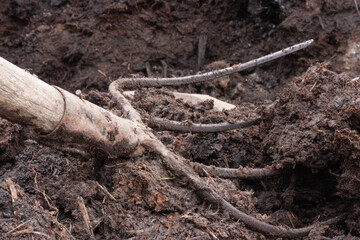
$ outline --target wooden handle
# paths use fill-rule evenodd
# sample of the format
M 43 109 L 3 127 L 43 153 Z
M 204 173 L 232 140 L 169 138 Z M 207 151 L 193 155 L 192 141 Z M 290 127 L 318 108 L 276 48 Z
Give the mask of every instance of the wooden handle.
M 0 116 L 14 122 L 26 125 L 31 125 L 43 133 L 50 133 L 59 124 L 64 112 L 64 101 L 60 92 L 50 85 L 42 81 L 35 76 L 14 65 L 3 58 L 0 57 Z

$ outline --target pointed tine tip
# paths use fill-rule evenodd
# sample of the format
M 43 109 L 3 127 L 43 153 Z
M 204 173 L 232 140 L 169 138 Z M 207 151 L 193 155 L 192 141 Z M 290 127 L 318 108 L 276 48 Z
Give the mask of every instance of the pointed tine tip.
M 297 44 L 290 47 L 288 48 L 291 49 L 292 49 L 296 51 L 303 49 L 311 45 L 314 41 L 315 40 L 312 39 L 305 41 Z
M 315 40 L 311 39 L 309 40 L 308 40 L 304 42 L 303 41 L 304 45 L 306 45 L 306 47 L 312 44 L 314 41 Z

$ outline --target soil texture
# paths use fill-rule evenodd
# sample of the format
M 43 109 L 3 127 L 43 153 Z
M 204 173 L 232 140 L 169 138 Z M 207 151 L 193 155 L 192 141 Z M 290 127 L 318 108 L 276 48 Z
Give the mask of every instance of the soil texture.
M 261 117 L 261 124 L 247 128 L 213 133 L 182 133 L 153 129 L 154 134 L 170 149 L 189 161 L 183 164 L 194 162 L 224 168 L 262 168 L 268 166 L 287 166 L 281 174 L 258 180 L 225 179 L 206 175 L 202 177 L 220 195 L 238 209 L 267 223 L 288 228 L 300 228 L 339 216 L 337 223 L 315 227 L 304 239 L 360 239 L 360 81 L 352 80 L 360 75 L 360 17 L 356 1 L 316 0 L 297 1 L 229 0 L 146 1 L 142 0 L 98 1 L 53 0 L 49 1 L 3 0 L 0 11 L 0 56 L 36 75 L 47 83 L 59 86 L 73 93 L 80 88 L 84 98 L 118 115 L 122 113 L 108 92 L 110 82 L 122 77 L 163 77 L 182 76 L 218 69 L 245 62 L 309 39 L 314 39 L 314 43 L 308 48 L 261 66 L 212 81 L 174 87 L 137 89 L 130 101 L 146 120 L 154 116 L 174 121 L 206 124 L 247 120 Z M 0 118 L 0 239 L 265 239 L 280 239 L 254 231 L 216 206 L 210 204 L 164 166 L 157 153 L 147 152 L 140 156 L 107 160 L 102 156 L 91 156 L 56 145 L 49 147 L 38 143 L 29 136 L 26 126 L 21 126 Z M 212 101 L 193 104 L 174 98 L 173 91 L 206 94 L 235 105 L 236 109 L 219 112 L 214 110 Z

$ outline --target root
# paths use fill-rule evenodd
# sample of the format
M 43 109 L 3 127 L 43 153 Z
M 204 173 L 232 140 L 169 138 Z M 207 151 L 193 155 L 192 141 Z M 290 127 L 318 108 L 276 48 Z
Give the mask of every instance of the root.
M 213 177 L 218 177 L 231 179 L 235 178 L 240 179 L 253 180 L 257 180 L 273 176 L 280 174 L 284 172 L 284 167 L 274 166 L 270 166 L 263 168 L 245 168 L 241 167 L 237 169 L 225 168 L 221 168 L 213 166 L 207 166 L 203 164 L 199 163 L 192 163 L 195 171 L 201 176 L 209 175 Z M 203 173 L 205 169 L 206 173 Z
M 162 119 L 155 117 L 149 119 L 148 122 L 151 127 L 156 127 L 162 130 L 168 130 L 182 132 L 199 132 L 203 133 L 224 131 L 236 129 L 249 127 L 251 126 L 260 124 L 262 118 L 257 118 L 252 120 L 246 121 L 237 121 L 234 123 L 226 123 L 226 122 L 214 124 L 208 124 L 184 123 L 176 121 Z

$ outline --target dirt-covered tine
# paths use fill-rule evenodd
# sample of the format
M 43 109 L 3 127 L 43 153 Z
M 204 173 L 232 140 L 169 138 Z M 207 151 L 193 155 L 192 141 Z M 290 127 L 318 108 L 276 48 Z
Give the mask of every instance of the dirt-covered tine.
M 185 122 L 181 122 L 169 120 L 167 120 L 160 118 L 154 117 L 148 119 L 149 126 L 157 128 L 161 130 L 168 130 L 182 132 L 204 133 L 217 132 L 237 129 L 250 127 L 251 126 L 260 124 L 262 118 L 257 118 L 252 120 L 246 121 L 239 120 L 234 123 L 229 123 L 225 122 L 214 124 L 201 124 Z
M 254 230 L 271 236 L 286 237 L 300 237 L 308 235 L 310 231 L 319 225 L 328 224 L 335 222 L 340 219 L 338 218 L 330 219 L 325 222 L 312 225 L 302 228 L 292 229 L 294 228 L 286 228 L 275 226 L 257 219 L 237 209 L 218 194 L 214 190 L 201 180 L 192 167 L 185 164 L 185 159 L 177 155 L 166 148 L 160 140 L 152 137 L 143 143 L 149 148 L 161 155 L 163 164 L 175 175 L 184 180 L 187 181 L 189 186 L 206 201 L 217 206 L 221 207 L 221 209 L 227 212 L 233 217 L 244 223 L 245 225 Z
M 140 116 L 139 112 L 134 109 L 129 102 L 125 97 L 125 96 L 118 91 L 118 83 L 119 82 L 115 81 L 109 85 L 109 91 L 114 99 L 116 100 L 117 104 L 122 110 L 122 111 L 126 118 L 139 122 L 142 122 L 141 116 Z
M 265 222 L 259 220 L 251 216 L 250 216 L 239 210 L 232 205 L 221 197 L 215 192 L 208 192 L 205 190 L 201 191 L 203 197 L 210 199 L 219 204 L 226 211 L 232 216 L 243 222 L 250 228 L 256 231 L 258 231 L 267 235 L 280 237 L 297 238 L 303 237 L 309 235 L 310 231 L 319 226 L 328 225 L 335 223 L 342 219 L 345 216 L 340 216 L 327 220 L 323 222 L 315 223 L 312 225 L 306 227 L 293 229 L 291 228 L 278 227 Z
M 203 169 L 205 169 L 208 174 L 213 177 L 218 177 L 232 179 L 237 179 L 256 180 L 277 175 L 284 172 L 285 167 L 279 168 L 276 166 L 269 166 L 262 168 L 255 168 L 241 167 L 236 169 L 228 168 L 222 168 L 213 166 L 209 166 L 199 163 L 194 162 L 192 164 L 196 172 L 198 172 L 200 176 L 203 176 Z
M 306 41 L 256 59 L 241 64 L 237 64 L 233 66 L 215 71 L 182 77 L 166 78 L 120 78 L 111 83 L 108 90 L 117 101 L 119 106 L 123 111 L 124 114 L 129 117 L 129 119 L 141 122 L 141 116 L 131 105 L 128 100 L 119 92 L 127 88 L 134 89 L 134 88 L 155 87 L 180 85 L 199 82 L 208 81 L 227 75 L 261 65 L 265 63 L 297 51 L 307 47 L 313 43 L 313 39 Z M 195 124 L 187 125 L 178 122 L 154 118 L 149 120 L 153 125 L 165 130 L 169 130 L 187 132 L 191 131 L 194 132 L 216 132 L 239 128 L 247 127 L 259 123 L 259 119 L 250 120 L 249 123 L 240 121 L 233 124 L 229 123 L 224 123 L 204 125 L 199 125 Z
M 191 75 L 182 77 L 164 78 L 120 78 L 114 81 L 111 85 L 115 85 L 116 89 L 129 89 L 149 87 L 155 87 L 170 86 L 187 84 L 208 81 L 238 72 L 246 70 L 250 68 L 255 67 L 295 52 L 305 48 L 312 44 L 314 40 L 309 40 L 292 46 L 278 51 L 264 56 L 244 63 L 236 64 L 230 67 L 214 71 L 199 74 L 195 75 Z

